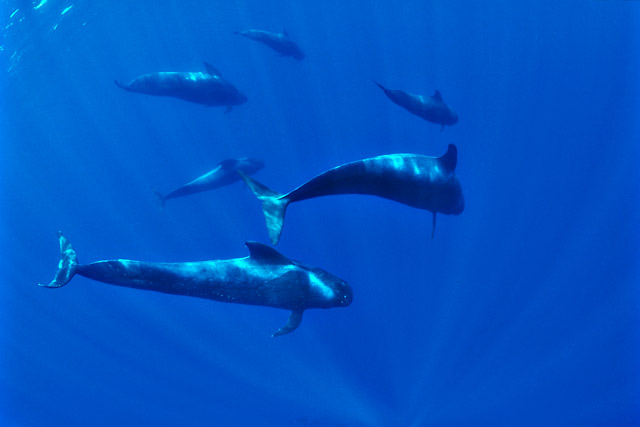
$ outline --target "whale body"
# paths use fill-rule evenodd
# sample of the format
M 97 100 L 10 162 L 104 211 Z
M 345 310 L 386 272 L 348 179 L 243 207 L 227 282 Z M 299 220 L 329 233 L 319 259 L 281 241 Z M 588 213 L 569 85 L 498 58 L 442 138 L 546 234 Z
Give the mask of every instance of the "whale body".
M 398 90 L 390 90 L 375 81 L 373 82 L 383 90 L 385 94 L 390 100 L 414 114 L 430 122 L 442 125 L 440 130 L 444 130 L 445 125 L 451 126 L 457 123 L 458 119 L 457 113 L 448 106 L 443 100 L 442 96 L 437 89 L 432 96 L 426 96 L 414 94 Z
M 276 33 L 259 30 L 251 29 L 233 33 L 238 34 L 248 38 L 262 43 L 268 46 L 277 52 L 282 56 L 290 56 L 298 60 L 304 59 L 305 55 L 304 53 L 296 43 L 291 40 L 286 31 L 282 33 Z
M 128 91 L 150 95 L 171 97 L 209 106 L 227 106 L 227 112 L 231 110 L 232 106 L 243 104 L 247 101 L 247 97 L 233 85 L 224 79 L 219 71 L 211 65 L 205 62 L 205 72 L 158 72 L 141 75 L 126 85 L 115 80 L 117 86 Z
M 331 169 L 319 175 L 286 194 L 277 193 L 242 172 L 238 172 L 255 195 L 261 201 L 268 231 L 271 241 L 275 245 L 279 240 L 283 225 L 286 208 L 290 203 L 317 197 L 341 194 L 359 194 L 372 195 L 396 201 L 417 208 L 431 211 L 433 215 L 432 239 L 435 231 L 436 213 L 451 214 L 461 214 L 464 209 L 464 201 L 461 186 L 455 174 L 457 159 L 456 145 L 450 144 L 446 153 L 440 157 L 431 157 L 415 154 L 390 154 L 352 162 Z
M 59 288 L 68 283 L 76 274 L 98 281 L 115 285 L 170 294 L 183 295 L 225 302 L 273 307 L 291 311 L 287 324 L 272 335 L 283 335 L 291 332 L 299 326 L 304 310 L 312 308 L 348 307 L 352 300 L 351 287 L 341 279 L 319 268 L 309 266 L 289 259 L 271 247 L 255 242 L 246 242 L 251 256 L 236 259 L 175 263 L 154 263 L 120 259 L 99 261 L 89 264 L 79 264 L 76 253 L 68 239 L 59 231 L 60 261 L 55 278 L 48 284 L 38 284 L 48 288 Z
M 217 167 L 183 186 L 171 192 L 165 196 L 155 190 L 154 191 L 159 200 L 160 204 L 164 207 L 165 202 L 170 199 L 185 196 L 196 193 L 216 189 L 228 185 L 241 180 L 241 178 L 236 171 L 242 171 L 246 174 L 250 175 L 260 170 L 264 165 L 263 161 L 259 159 L 243 157 L 236 159 L 227 159 L 219 163 Z

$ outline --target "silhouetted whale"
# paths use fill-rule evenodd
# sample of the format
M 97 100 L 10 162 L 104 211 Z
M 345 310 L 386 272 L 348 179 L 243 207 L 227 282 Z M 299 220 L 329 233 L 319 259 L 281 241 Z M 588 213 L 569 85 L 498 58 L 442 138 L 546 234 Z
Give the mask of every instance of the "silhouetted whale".
M 234 32 L 234 34 L 239 34 L 256 41 L 261 42 L 278 52 L 282 56 L 290 56 L 298 60 L 304 59 L 305 55 L 297 44 L 290 39 L 286 31 L 282 33 L 274 33 L 261 30 L 250 29 L 245 31 Z
M 106 260 L 84 265 L 78 263 L 76 253 L 67 239 L 58 231 L 61 256 L 55 279 L 48 284 L 38 284 L 43 287 L 58 288 L 69 282 L 75 274 L 106 283 L 126 287 L 201 298 L 224 302 L 273 307 L 292 310 L 287 323 L 272 336 L 284 335 L 291 332 L 299 326 L 304 310 L 312 308 L 348 307 L 352 300 L 352 291 L 349 285 L 339 278 L 319 268 L 311 267 L 289 259 L 271 247 L 255 242 L 246 242 L 251 256 L 235 259 L 177 263 L 155 263 L 126 260 Z
M 441 131 L 444 130 L 445 125 L 453 125 L 458 122 L 458 117 L 456 113 L 444 103 L 442 96 L 438 90 L 435 91 L 433 96 L 429 97 L 426 96 L 413 94 L 399 90 L 389 90 L 374 80 L 375 84 L 382 89 L 388 98 L 410 112 L 430 122 L 441 125 Z
M 163 208 L 166 200 L 205 191 L 211 190 L 225 186 L 241 180 L 241 177 L 235 172 L 240 170 L 249 175 L 253 174 L 263 168 L 264 164 L 260 159 L 242 157 L 237 159 L 228 159 L 220 162 L 218 166 L 205 174 L 164 196 L 154 189 L 154 192 L 158 198 Z
M 322 196 L 341 194 L 362 194 L 378 196 L 414 207 L 431 211 L 433 215 L 432 239 L 435 231 L 436 213 L 451 214 L 460 214 L 464 209 L 464 200 L 460 184 L 455 174 L 457 159 L 456 145 L 450 144 L 446 153 L 440 157 L 431 157 L 414 154 L 390 154 L 352 162 L 331 169 L 319 175 L 290 192 L 284 195 L 273 191 L 242 172 L 238 172 L 252 191 L 261 201 L 270 238 L 274 246 L 279 240 L 286 210 L 289 203 Z
M 247 97 L 229 82 L 225 80 L 217 69 L 205 62 L 206 72 L 160 72 L 145 74 L 137 77 L 128 84 L 123 84 L 115 79 L 115 84 L 125 90 L 149 95 L 173 97 L 208 106 L 227 106 L 227 112 L 231 110 L 232 106 L 242 104 L 247 101 Z

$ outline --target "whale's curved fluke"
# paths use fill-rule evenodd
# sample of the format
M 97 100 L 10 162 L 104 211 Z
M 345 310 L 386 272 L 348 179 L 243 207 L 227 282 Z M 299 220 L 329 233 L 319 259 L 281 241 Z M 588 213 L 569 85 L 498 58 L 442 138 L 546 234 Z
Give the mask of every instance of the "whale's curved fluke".
M 164 195 L 158 191 L 152 186 L 151 189 L 154 193 L 157 198 L 160 208 L 162 209 L 164 208 L 166 199 Z
M 119 81 L 116 79 L 115 78 L 114 82 L 118 87 L 127 91 L 131 91 L 131 90 L 127 85 L 123 84 Z
M 64 237 L 61 231 L 58 232 L 60 248 L 60 259 L 55 277 L 49 284 L 39 284 L 39 286 L 50 288 L 58 288 L 63 286 L 68 283 L 75 274 L 77 265 L 78 265 L 76 253 L 68 239 Z
M 290 201 L 287 197 L 270 189 L 241 171 L 238 172 L 246 184 L 260 201 L 262 201 L 262 206 L 270 239 L 274 246 L 278 243 L 283 226 L 286 209 Z

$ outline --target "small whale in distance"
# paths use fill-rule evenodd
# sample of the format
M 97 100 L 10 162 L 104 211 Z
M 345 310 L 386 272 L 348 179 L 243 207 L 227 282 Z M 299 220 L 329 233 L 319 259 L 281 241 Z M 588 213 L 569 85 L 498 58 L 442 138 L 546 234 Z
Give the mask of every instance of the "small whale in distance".
M 233 183 L 242 179 L 236 172 L 241 171 L 248 175 L 252 175 L 264 167 L 264 163 L 261 159 L 243 157 L 236 159 L 227 159 L 219 163 L 217 167 L 192 181 L 164 196 L 159 192 L 152 188 L 159 200 L 161 207 L 164 207 L 166 200 L 205 191 L 216 189 Z
M 195 297 L 223 302 L 273 307 L 291 311 L 288 322 L 271 336 L 278 336 L 290 333 L 300 325 L 304 310 L 314 308 L 347 307 L 352 301 L 352 290 L 345 281 L 319 268 L 309 266 L 289 259 L 271 247 L 257 242 L 246 242 L 250 255 L 244 258 L 180 263 L 156 263 L 120 259 L 99 261 L 88 264 L 79 264 L 76 253 L 68 239 L 59 231 L 60 259 L 55 278 L 48 284 L 38 284 L 48 288 L 59 288 L 68 283 L 76 274 L 101 282 L 124 287 Z
M 442 96 L 437 89 L 431 97 L 413 94 L 399 90 L 392 90 L 386 88 L 374 80 L 374 83 L 383 90 L 386 95 L 390 100 L 414 114 L 430 122 L 441 125 L 441 131 L 444 130 L 445 125 L 452 126 L 458 122 L 458 118 L 457 113 L 450 108 L 443 100 Z
M 360 194 L 377 196 L 433 212 L 432 229 L 432 239 L 435 231 L 436 213 L 451 214 L 457 215 L 464 211 L 464 201 L 461 186 L 455 174 L 457 159 L 456 145 L 450 144 L 446 153 L 440 157 L 431 157 L 415 154 L 392 154 L 356 161 L 338 166 L 319 175 L 286 194 L 277 193 L 240 171 L 238 172 L 257 198 L 261 201 L 268 231 L 272 244 L 276 245 L 279 240 L 283 225 L 286 209 L 290 203 L 323 196 L 342 194 Z
M 205 72 L 158 72 L 146 74 L 137 77 L 128 84 L 121 83 L 115 79 L 115 84 L 122 89 L 133 92 L 156 96 L 163 96 L 177 98 L 187 101 L 208 106 L 227 106 L 226 112 L 231 111 L 232 106 L 243 104 L 247 101 L 247 97 L 233 85 L 224 79 L 219 71 L 211 65 L 205 62 Z
M 296 43 L 292 41 L 286 31 L 282 33 L 274 33 L 261 30 L 249 29 L 251 30 L 239 31 L 234 32 L 234 34 L 238 34 L 259 42 L 263 43 L 278 52 L 282 56 L 290 56 L 297 60 L 301 60 L 305 58 L 305 54 Z

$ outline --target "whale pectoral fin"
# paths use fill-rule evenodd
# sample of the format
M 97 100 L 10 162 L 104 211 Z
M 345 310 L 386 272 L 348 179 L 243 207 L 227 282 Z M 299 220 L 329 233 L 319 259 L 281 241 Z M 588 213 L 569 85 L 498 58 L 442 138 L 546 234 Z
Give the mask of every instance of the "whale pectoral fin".
M 433 212 L 432 227 L 431 239 L 433 240 L 435 234 L 436 224 L 436 212 Z
M 302 320 L 304 310 L 293 310 L 290 315 L 286 324 L 273 334 L 272 337 L 284 335 L 293 332 L 300 324 Z
M 231 112 L 232 110 L 232 106 L 227 106 L 227 107 L 224 113 L 226 114 Z

